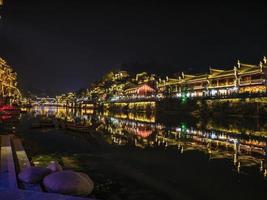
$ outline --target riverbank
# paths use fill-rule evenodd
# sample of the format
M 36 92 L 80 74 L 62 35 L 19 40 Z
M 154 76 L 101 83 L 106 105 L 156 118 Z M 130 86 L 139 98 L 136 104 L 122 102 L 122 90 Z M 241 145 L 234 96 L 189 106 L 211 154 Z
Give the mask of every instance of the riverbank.
M 160 113 L 171 114 L 183 113 L 183 115 L 189 115 L 197 117 L 225 117 L 223 118 L 230 117 L 238 117 L 242 118 L 243 117 L 252 118 L 267 117 L 267 97 L 262 97 L 258 98 L 241 98 L 203 99 L 184 99 L 186 100 L 170 99 L 166 100 L 157 102 L 156 112 Z
M 267 97 L 261 96 L 263 97 L 251 96 L 253 97 L 245 96 L 221 97 L 192 98 L 186 97 L 181 98 L 147 99 L 139 99 L 123 101 L 119 101 L 109 102 L 109 101 L 96 104 L 88 110 L 94 110 L 98 112 L 124 113 L 139 113 L 156 114 L 156 113 L 172 115 L 178 115 L 183 112 L 183 116 L 206 117 L 236 117 L 240 118 L 244 117 L 251 118 L 267 117 Z M 82 109 L 79 107 L 75 107 L 75 106 L 71 109 Z
M 1 157 L 0 162 L 1 166 L 0 171 L 0 199 L 6 199 L 10 200 L 25 199 L 30 200 L 39 199 L 72 200 L 86 200 L 83 198 L 72 196 L 58 194 L 54 194 L 48 193 L 44 191 L 39 183 L 31 184 L 27 184 L 23 183 L 18 180 L 18 174 L 26 168 L 32 166 L 28 159 L 28 157 L 19 138 L 12 134 L 4 134 L 0 131 L 0 151 Z

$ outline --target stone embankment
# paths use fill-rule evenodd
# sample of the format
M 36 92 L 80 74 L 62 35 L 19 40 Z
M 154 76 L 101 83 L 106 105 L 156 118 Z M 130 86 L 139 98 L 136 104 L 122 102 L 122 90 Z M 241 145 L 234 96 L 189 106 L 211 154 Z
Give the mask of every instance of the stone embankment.
M 63 171 L 61 166 L 57 163 L 53 162 L 46 168 L 35 167 L 31 165 L 20 139 L 12 135 L 0 135 L 0 146 L 1 154 L 0 161 L 1 165 L 0 172 L 0 199 L 16 200 L 19 199 L 35 200 L 36 199 L 43 200 L 47 199 L 52 200 L 85 200 L 90 198 L 84 198 L 79 196 L 87 196 L 93 191 L 93 181 L 85 174 L 72 171 Z M 79 182 L 79 184 L 74 184 L 72 180 L 74 175 L 76 178 L 76 183 Z M 77 196 L 71 196 L 73 195 L 79 195 Z M 46 192 L 48 191 L 53 193 Z

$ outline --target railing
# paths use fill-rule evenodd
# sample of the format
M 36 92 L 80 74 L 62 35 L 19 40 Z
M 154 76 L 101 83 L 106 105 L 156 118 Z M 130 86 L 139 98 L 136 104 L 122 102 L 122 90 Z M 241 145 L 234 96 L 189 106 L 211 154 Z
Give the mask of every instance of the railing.
M 204 89 L 206 87 L 204 86 L 194 86 L 193 89 L 195 90 Z
M 236 85 L 234 83 L 230 83 L 226 84 L 227 83 L 223 84 L 220 84 L 216 85 L 218 84 L 214 84 L 207 86 L 210 88 L 214 88 L 227 87 L 232 87 Z
M 262 84 L 264 81 L 264 79 L 253 79 L 251 80 L 242 80 L 240 81 L 240 85 L 245 85 L 258 84 Z

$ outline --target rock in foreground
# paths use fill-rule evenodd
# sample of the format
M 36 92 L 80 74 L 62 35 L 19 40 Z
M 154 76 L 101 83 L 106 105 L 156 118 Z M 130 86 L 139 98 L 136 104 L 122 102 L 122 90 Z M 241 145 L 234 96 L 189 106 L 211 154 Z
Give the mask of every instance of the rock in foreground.
M 46 167 L 49 169 L 53 172 L 58 172 L 63 170 L 61 165 L 56 161 L 51 161 L 49 165 Z
M 93 182 L 87 174 L 71 171 L 67 170 L 69 171 L 66 171 L 56 172 L 49 175 L 44 178 L 43 183 L 45 190 L 49 192 L 65 194 L 70 195 L 81 196 L 85 196 L 89 195 L 92 191 L 94 187 L 94 183 Z
M 51 173 L 51 170 L 47 168 L 40 167 L 36 167 L 30 166 L 32 167 L 28 167 L 21 171 L 18 176 L 19 180 L 25 183 L 29 183 L 32 184 L 36 183 L 41 182 L 43 178 L 47 175 Z

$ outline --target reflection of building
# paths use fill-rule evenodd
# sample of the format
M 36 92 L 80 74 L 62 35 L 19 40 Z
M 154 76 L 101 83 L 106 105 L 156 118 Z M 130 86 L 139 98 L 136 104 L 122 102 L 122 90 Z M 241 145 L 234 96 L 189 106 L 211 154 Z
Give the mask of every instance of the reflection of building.
M 54 105 L 57 105 L 56 99 L 55 98 L 47 97 L 38 97 L 33 101 L 35 102 L 31 104 L 34 105 L 42 105 L 47 106 L 52 105 L 50 106 Z
M 143 148 L 148 145 L 149 146 L 154 143 L 152 137 L 151 137 L 155 131 L 155 126 L 152 125 L 154 124 L 148 123 L 140 122 L 132 120 L 126 116 L 122 115 L 117 117 L 122 117 L 121 119 L 119 118 L 110 117 L 108 121 L 109 123 L 106 124 L 106 129 L 111 134 L 112 142 L 121 145 L 127 145 L 125 144 L 137 146 Z
M 143 148 L 150 147 L 158 148 L 163 147 L 165 148 L 172 147 L 178 148 L 178 151 L 182 153 L 186 151 L 200 151 L 209 155 L 209 160 L 220 159 L 227 159 L 233 161 L 233 167 L 235 167 L 238 173 L 246 167 L 257 167 L 263 175 L 267 171 L 267 167 L 262 163 L 266 162 L 266 153 L 267 140 L 257 136 L 250 137 L 243 137 L 239 134 L 234 134 L 212 131 L 213 130 L 207 131 L 197 130 L 193 128 L 187 128 L 185 124 L 177 127 L 170 127 L 168 128 L 163 125 L 154 123 L 145 123 L 131 120 L 126 116 L 123 115 L 121 119 L 116 117 L 116 118 L 110 117 L 106 124 L 106 128 L 111 136 L 112 142 L 119 145 L 132 145 Z
M 60 96 L 56 96 L 55 100 L 56 100 L 55 104 L 59 106 L 73 107 L 76 106 L 76 103 L 78 99 L 76 99 L 75 94 L 72 92 L 68 92 L 70 93 L 59 95 Z
M 0 99 L 5 102 L 1 102 L 4 103 L 13 103 L 17 101 L 18 101 L 21 96 L 19 89 L 17 87 L 17 74 L 1 57 L 0 59 Z
M 265 149 L 267 144 L 266 140 L 262 140 L 261 138 L 255 139 L 240 138 L 240 135 L 233 135 L 222 133 L 217 133 L 213 131 L 202 131 L 196 130 L 192 128 L 180 127 L 172 128 L 171 133 L 161 130 L 157 131 L 158 133 L 156 137 L 157 143 L 158 145 L 171 146 L 177 146 L 180 152 L 190 151 L 195 150 L 204 152 L 209 154 L 210 159 L 228 159 L 232 160 L 237 169 L 239 173 L 242 167 L 258 166 L 261 172 L 267 171 L 263 167 L 262 163 L 266 161 L 266 151 Z

